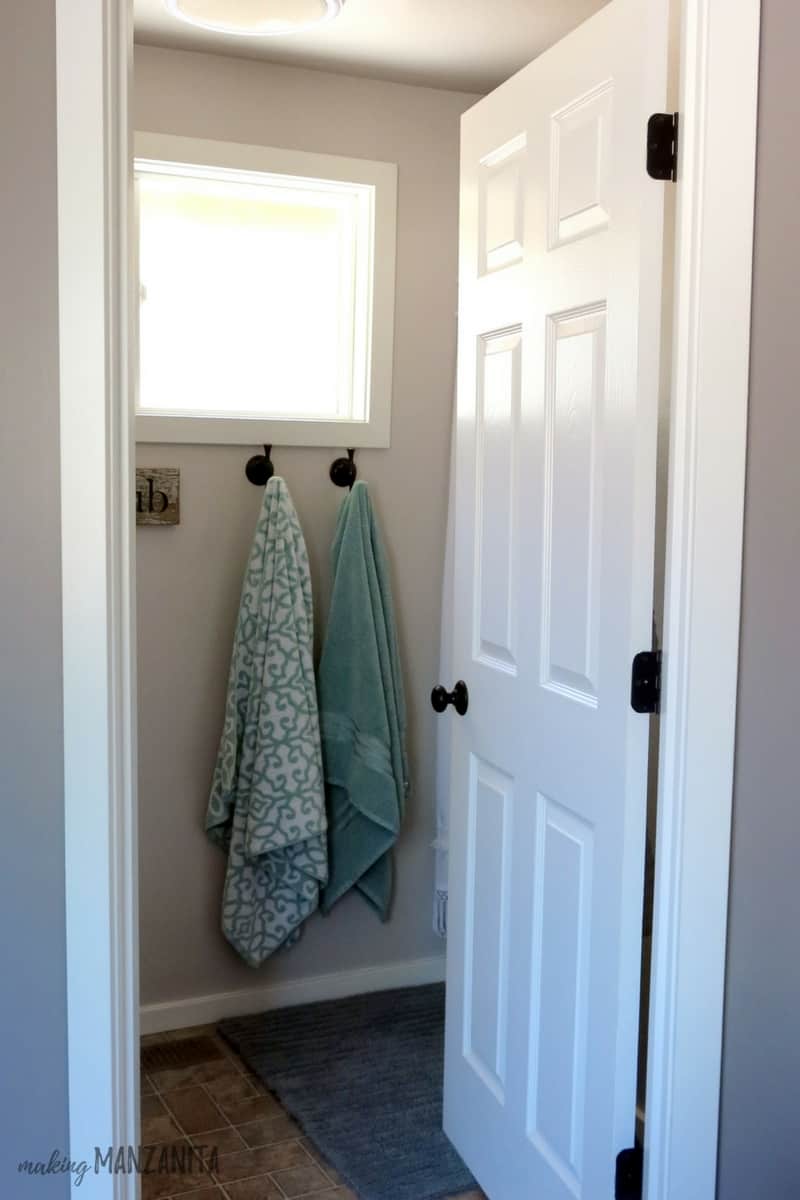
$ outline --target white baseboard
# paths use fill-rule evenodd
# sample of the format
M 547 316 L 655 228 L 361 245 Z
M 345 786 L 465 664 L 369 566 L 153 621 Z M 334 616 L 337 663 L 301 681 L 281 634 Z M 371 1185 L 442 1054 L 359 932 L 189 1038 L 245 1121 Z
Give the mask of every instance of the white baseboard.
M 252 988 L 141 1006 L 140 1012 L 140 1030 L 143 1035 L 213 1023 L 222 1019 L 306 1003 L 407 986 L 413 986 L 443 981 L 445 977 L 445 956 L 439 955 L 377 966 L 323 974 Z

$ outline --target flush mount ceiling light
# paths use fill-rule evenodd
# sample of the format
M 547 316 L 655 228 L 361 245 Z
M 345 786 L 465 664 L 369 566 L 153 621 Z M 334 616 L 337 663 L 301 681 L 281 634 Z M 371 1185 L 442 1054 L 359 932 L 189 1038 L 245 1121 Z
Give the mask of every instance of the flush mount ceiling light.
M 243 36 L 258 37 L 282 35 L 299 32 L 331 20 L 340 12 L 345 0 L 163 0 L 167 10 L 178 19 L 207 30 Z

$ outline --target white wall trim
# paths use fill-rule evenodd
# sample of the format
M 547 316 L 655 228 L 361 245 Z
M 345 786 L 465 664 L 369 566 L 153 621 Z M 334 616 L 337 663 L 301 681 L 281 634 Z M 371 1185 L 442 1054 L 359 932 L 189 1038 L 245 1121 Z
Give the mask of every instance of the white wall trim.
M 440 955 L 376 966 L 322 974 L 269 984 L 254 988 L 227 992 L 143 1006 L 141 1010 L 140 1023 L 142 1035 L 163 1031 L 213 1023 L 222 1019 L 307 1003 L 396 988 L 442 982 L 445 977 L 445 956 Z
M 645 1151 L 645 1200 L 712 1200 L 716 1192 L 718 1131 L 737 680 L 748 390 L 760 0 L 682 0 L 680 134 L 676 261 L 676 288 L 660 765 Z
M 132 597 L 132 442 L 130 437 L 127 261 L 129 182 L 127 113 L 131 64 L 131 22 L 127 5 L 119 0 L 56 0 L 61 468 L 68 1047 L 70 1159 L 94 1164 L 94 1148 L 138 1143 L 138 941 L 134 707 L 135 697 Z M 139 1190 L 134 1175 L 72 1175 L 73 1194 L 98 1200 L 134 1200 Z

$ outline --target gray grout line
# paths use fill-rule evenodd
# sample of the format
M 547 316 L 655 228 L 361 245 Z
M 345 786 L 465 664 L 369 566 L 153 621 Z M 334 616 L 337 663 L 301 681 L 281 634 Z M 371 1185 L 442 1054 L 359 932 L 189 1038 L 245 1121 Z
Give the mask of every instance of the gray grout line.
M 249 1181 L 253 1179 L 268 1178 L 283 1192 L 277 1180 L 272 1179 L 273 1174 L 278 1171 L 292 1169 L 292 1167 L 277 1167 L 269 1171 L 263 1171 L 253 1175 L 241 1177 L 229 1183 L 236 1183 Z M 299 1138 L 287 1139 L 280 1143 L 275 1143 L 275 1145 L 285 1145 L 291 1141 L 295 1141 L 309 1158 L 309 1162 L 316 1166 L 320 1166 L 313 1158 L 302 1144 Z M 312 1195 L 315 1193 L 306 1193 L 301 1196 L 291 1198 L 291 1200 L 303 1200 L 304 1196 Z M 339 1186 L 332 1183 L 329 1176 L 323 1171 L 325 1178 L 331 1182 L 331 1186 Z M 246 1149 L 264 1149 L 271 1148 L 271 1145 L 266 1147 L 255 1147 Z M 220 1160 L 232 1156 L 230 1155 L 220 1155 Z M 294 1164 L 297 1165 L 305 1166 L 308 1164 Z M 239 1150 L 232 1153 L 241 1153 Z M 218 1183 L 218 1187 L 223 1185 Z
M 337 1171 L 332 1165 L 327 1163 L 327 1160 L 323 1159 L 319 1150 L 316 1151 L 321 1157 L 316 1159 L 312 1153 L 304 1146 L 304 1148 L 318 1167 L 322 1172 L 326 1179 L 328 1179 L 333 1187 L 340 1187 L 344 1186 L 340 1177 L 338 1181 L 333 1178 L 329 1171 Z M 306 1138 L 310 1141 L 314 1144 L 312 1139 Z
M 146 1075 L 156 1095 L 175 1124 L 181 1135 L 189 1143 L 190 1149 L 195 1150 L 191 1139 L 209 1136 L 229 1128 L 238 1130 L 208 1090 L 206 1082 L 188 1082 L 184 1085 L 167 1091 L 181 1091 L 193 1087 L 199 1087 L 218 1111 L 225 1124 L 214 1130 L 195 1134 L 188 1133 L 165 1098 L 167 1093 L 161 1091 L 157 1081 Z M 296 1142 L 312 1165 L 316 1166 L 332 1189 L 344 1186 L 333 1180 L 321 1162 L 303 1145 L 302 1138 L 308 1136 L 301 1132 L 299 1136 L 274 1143 L 269 1143 L 267 1147 L 251 1147 L 244 1145 L 241 1150 L 229 1152 L 233 1154 Z M 308 1200 L 328 1189 L 322 1188 L 289 1198 L 272 1172 L 268 1171 L 230 1181 L 231 1184 L 262 1178 L 269 1180 L 287 1200 Z M 226 1057 L 234 1066 L 238 1075 L 247 1079 L 252 1084 L 252 1073 L 239 1056 L 217 1037 L 217 1041 L 221 1044 Z M 210 1185 L 218 1188 L 225 1200 L 231 1200 L 226 1187 L 217 1177 L 216 1172 L 208 1171 Z M 191 1200 L 192 1189 L 163 1200 Z M 245 1099 L 261 1098 L 254 1086 L 254 1095 Z M 179 1040 L 168 1034 L 166 1040 Z M 219 1155 L 220 1160 L 230 1155 Z M 274 1168 L 278 1171 L 292 1168 Z M 287 1112 L 281 1104 L 281 1112 Z
M 219 1183 L 219 1181 L 216 1181 L 216 1184 L 225 1200 L 230 1200 L 230 1195 L 223 1184 Z
M 198 1134 L 189 1135 L 176 1115 L 164 1098 L 163 1093 L 158 1093 L 160 1100 L 183 1136 L 187 1141 L 192 1152 L 195 1148 L 191 1140 L 192 1136 L 202 1136 Z M 221 1186 L 212 1171 L 208 1171 L 208 1178 L 211 1185 Z M 179 1195 L 190 1195 L 192 1190 L 200 1190 L 198 1189 L 189 1189 L 188 1191 Z M 230 1200 L 228 1194 L 224 1192 L 225 1200 Z

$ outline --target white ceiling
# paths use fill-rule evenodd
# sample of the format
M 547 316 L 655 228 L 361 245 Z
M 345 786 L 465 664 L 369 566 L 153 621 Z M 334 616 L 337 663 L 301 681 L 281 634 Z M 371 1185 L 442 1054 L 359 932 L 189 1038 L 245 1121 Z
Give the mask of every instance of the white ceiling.
M 275 62 L 473 92 L 488 92 L 605 4 L 607 0 L 347 0 L 339 17 L 318 31 L 285 37 L 252 39 L 209 32 L 178 21 L 166 11 L 162 0 L 134 0 L 136 41 L 260 59 Z

